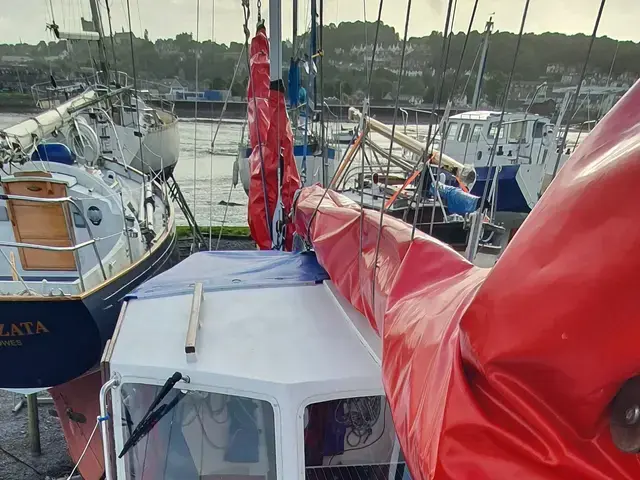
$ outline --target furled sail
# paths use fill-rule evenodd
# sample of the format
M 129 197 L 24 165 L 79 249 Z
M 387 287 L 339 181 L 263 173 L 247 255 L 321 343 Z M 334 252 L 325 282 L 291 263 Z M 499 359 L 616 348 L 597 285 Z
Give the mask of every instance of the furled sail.
M 414 480 L 494 479 L 523 478 L 530 480 L 640 478 L 640 462 L 635 454 L 624 453 L 614 445 L 611 433 L 611 405 L 622 385 L 640 372 L 636 295 L 640 256 L 636 253 L 640 238 L 637 205 L 611 192 L 632 191 L 640 179 L 640 84 L 636 84 L 597 126 L 567 162 L 492 270 L 475 267 L 443 244 L 418 231 L 412 242 L 408 225 L 387 216 L 384 220 L 377 253 L 379 213 L 366 211 L 337 194 L 329 191 L 314 214 L 324 191 L 316 186 L 302 190 L 295 212 L 296 230 L 312 243 L 319 260 L 344 296 L 365 315 L 383 338 L 383 377 L 397 432 Z
M 269 45 L 265 28 L 262 24 L 251 42 L 250 51 L 250 76 L 248 88 L 248 119 L 250 144 L 252 151 L 249 159 L 250 175 L 248 221 L 252 236 L 260 249 L 284 248 L 291 250 L 293 232 L 291 228 L 286 228 L 285 223 L 291 209 L 294 193 L 301 186 L 293 152 L 293 135 L 286 110 L 283 81 L 270 82 Z
M 39 142 L 61 128 L 67 123 L 73 120 L 69 110 L 82 108 L 82 106 L 93 101 L 97 96 L 96 91 L 90 90 L 58 106 L 0 131 L 0 164 L 14 159 L 17 152 L 30 154 Z

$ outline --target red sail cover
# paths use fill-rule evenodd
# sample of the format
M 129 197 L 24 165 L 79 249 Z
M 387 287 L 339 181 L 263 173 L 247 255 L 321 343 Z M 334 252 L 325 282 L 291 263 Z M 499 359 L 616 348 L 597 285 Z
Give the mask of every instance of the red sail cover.
M 379 213 L 364 212 L 360 255 L 360 208 L 337 194 L 329 193 L 322 203 L 308 233 L 320 261 L 344 296 L 367 316 L 383 337 L 383 378 L 398 435 L 414 480 L 550 479 L 640 479 L 640 458 L 616 450 L 609 432 L 608 406 L 623 383 L 640 372 L 637 278 L 640 271 L 638 205 L 633 196 L 640 179 L 640 84 L 636 84 L 576 150 L 491 271 L 474 267 L 449 248 L 421 233 L 411 243 L 409 226 L 387 216 L 384 220 L 375 282 L 373 273 Z M 296 211 L 296 228 L 303 235 L 323 192 L 318 186 L 303 189 Z
M 248 89 L 248 115 L 249 137 L 252 152 L 249 158 L 250 177 L 248 217 L 248 223 L 253 237 L 260 249 L 272 249 L 272 240 L 270 230 L 275 209 L 278 203 L 278 175 L 279 155 L 283 156 L 282 169 L 281 198 L 286 218 L 291 209 L 294 193 L 301 186 L 293 152 L 293 135 L 286 110 L 284 93 L 270 88 L 269 44 L 264 27 L 260 27 L 250 46 L 250 75 Z M 291 250 L 293 232 L 288 228 L 285 246 Z

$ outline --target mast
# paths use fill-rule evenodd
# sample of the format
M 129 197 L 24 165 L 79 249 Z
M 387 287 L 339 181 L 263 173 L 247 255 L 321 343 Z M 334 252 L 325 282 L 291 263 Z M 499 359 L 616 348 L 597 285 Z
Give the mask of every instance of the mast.
M 282 78 L 282 30 L 281 7 L 281 0 L 269 0 L 269 21 L 270 43 L 270 77 L 272 88 L 274 87 L 274 84 L 281 84 L 284 89 Z
M 293 21 L 292 44 L 292 57 L 296 57 L 296 51 L 298 31 L 298 21 L 297 23 L 298 15 L 298 0 L 293 0 Z
M 317 13 L 317 4 L 316 0 L 311 0 L 311 16 L 310 39 L 310 62 L 315 63 L 315 56 L 318 50 L 317 47 L 317 29 L 316 25 Z M 317 85 L 316 80 L 314 74 L 313 83 L 313 99 L 314 105 L 316 104 L 317 94 Z
M 490 35 L 494 24 L 492 21 L 492 16 L 486 23 L 485 28 L 482 49 L 482 55 L 479 64 L 478 72 L 472 103 L 472 109 L 477 110 L 479 102 L 481 90 L 483 77 L 486 66 L 486 62 L 489 42 Z
M 318 53 L 320 66 L 320 94 L 319 98 L 320 110 L 321 146 L 322 150 L 322 183 L 327 186 L 329 182 L 328 175 L 328 152 L 326 144 L 326 133 L 324 113 L 324 92 L 323 59 L 323 37 L 324 15 L 324 0 L 320 0 L 320 13 L 319 36 L 319 47 L 320 49 Z
M 106 49 L 104 42 L 104 32 L 100 14 L 96 0 L 90 0 L 90 6 L 94 27 L 98 34 L 98 46 L 101 68 L 105 79 L 105 83 L 108 87 L 109 81 L 109 76 Z

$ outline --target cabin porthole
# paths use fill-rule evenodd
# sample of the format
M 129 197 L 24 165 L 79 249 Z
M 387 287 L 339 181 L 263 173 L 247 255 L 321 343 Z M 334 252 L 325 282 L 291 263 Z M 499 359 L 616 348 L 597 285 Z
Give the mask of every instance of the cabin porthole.
M 87 215 L 88 218 L 91 223 L 96 226 L 100 225 L 100 224 L 102 220 L 102 213 L 99 208 L 95 206 L 92 206 L 88 208 Z

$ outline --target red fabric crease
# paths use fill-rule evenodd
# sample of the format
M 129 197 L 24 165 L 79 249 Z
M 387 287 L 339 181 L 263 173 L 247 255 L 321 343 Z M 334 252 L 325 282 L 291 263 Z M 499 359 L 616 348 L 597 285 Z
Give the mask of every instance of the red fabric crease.
M 318 258 L 342 294 L 359 310 L 364 313 L 383 339 L 383 378 L 397 432 L 414 480 L 509 479 L 640 479 L 640 459 L 616 450 L 609 433 L 608 406 L 623 382 L 640 372 L 638 341 L 640 334 L 636 302 L 637 273 L 640 269 L 640 224 L 633 192 L 640 179 L 640 84 L 636 84 L 596 127 L 567 162 L 492 270 L 476 268 L 448 247 L 420 232 L 411 243 L 409 226 L 387 215 L 384 220 L 375 280 L 373 274 L 379 212 L 363 212 L 362 256 L 360 252 L 360 207 L 340 195 L 330 191 L 322 203 L 308 233 Z M 302 189 L 295 214 L 296 230 L 304 235 L 323 190 L 316 186 Z

